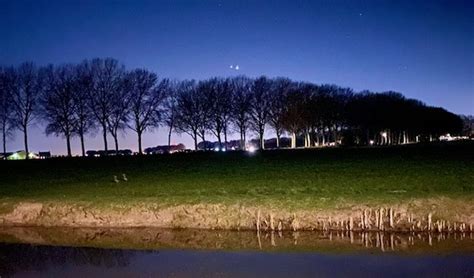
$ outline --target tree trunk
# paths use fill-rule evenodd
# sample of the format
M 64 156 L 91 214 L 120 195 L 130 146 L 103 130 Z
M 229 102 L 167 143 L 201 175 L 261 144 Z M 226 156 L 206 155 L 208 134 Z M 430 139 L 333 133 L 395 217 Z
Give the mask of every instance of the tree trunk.
M 264 150 L 264 132 L 261 128 L 259 134 L 260 145 L 260 149 L 263 150 Z
M 223 130 L 224 136 L 225 149 L 226 148 L 227 148 L 228 139 L 227 136 L 227 125 L 225 125 Z
M 296 148 L 296 133 L 294 132 L 292 132 L 291 141 L 291 148 Z
M 29 155 L 28 142 L 28 135 L 27 128 L 25 125 L 24 130 L 24 142 L 25 148 L 26 158 L 24 159 L 29 159 Z
M 220 132 L 215 132 L 217 133 L 217 137 L 219 146 L 219 149 L 222 148 L 222 143 L 221 136 Z
M 195 151 L 199 150 L 198 149 L 197 136 L 198 138 L 197 131 L 192 132 L 194 133 L 193 140 L 194 138 Z
M 371 141 L 370 136 L 370 132 L 368 128 L 366 131 L 366 144 L 369 145 L 370 145 L 370 139 Z
M 107 138 L 107 128 L 104 124 L 103 127 L 103 135 L 104 147 L 105 155 L 108 155 L 108 151 Z
M 119 153 L 118 137 L 118 136 L 117 132 L 113 137 L 114 139 L 115 147 L 116 155 L 120 154 Z
M 142 134 L 141 132 L 137 132 L 138 138 L 138 151 L 140 155 L 143 154 L 142 149 Z
M 172 146 L 171 145 L 172 128 L 172 126 L 171 124 L 169 129 L 168 136 L 168 147 Z
M 6 154 L 7 151 L 6 146 L 6 129 L 4 125 L 3 128 L 2 133 L 3 153 L 3 158 L 5 161 L 7 157 Z
M 280 139 L 281 135 L 279 131 L 278 130 L 277 128 L 276 133 L 276 146 L 279 150 L 280 146 Z
M 241 127 L 240 129 L 240 146 L 241 150 L 244 150 L 245 148 L 245 140 L 244 131 Z
M 85 150 L 84 135 L 82 131 L 80 134 L 80 140 L 81 146 L 82 156 L 85 157 L 86 153 L 85 154 Z
M 71 148 L 70 139 L 70 135 L 68 135 L 70 134 L 66 135 L 67 152 L 67 156 L 70 157 L 72 156 Z

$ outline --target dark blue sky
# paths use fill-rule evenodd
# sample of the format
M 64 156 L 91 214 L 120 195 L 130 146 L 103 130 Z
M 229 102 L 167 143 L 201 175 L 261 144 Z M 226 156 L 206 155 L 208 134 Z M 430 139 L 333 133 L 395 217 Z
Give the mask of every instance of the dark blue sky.
M 455 113 L 474 114 L 474 1 L 203 1 L 17 1 L 0 1 L 0 64 L 15 64 L 28 60 L 41 64 L 51 63 L 78 62 L 85 58 L 102 57 L 114 57 L 123 62 L 128 68 L 145 67 L 162 76 L 180 79 L 243 74 L 250 75 L 287 76 L 293 79 L 348 86 L 358 90 L 368 89 L 374 91 L 394 90 L 432 105 L 444 107 Z M 62 139 L 44 138 L 42 126 L 37 126 L 33 132 L 38 135 L 32 141 L 32 149 L 49 149 L 59 152 L 64 152 Z M 162 132 L 147 135 L 144 141 L 145 147 L 167 141 Z M 126 138 L 122 139 L 123 146 L 135 149 L 135 135 L 129 130 Z M 87 147 L 96 148 L 100 146 L 100 138 L 94 138 Z M 22 147 L 18 136 L 10 145 L 13 149 Z M 174 139 L 190 144 L 190 139 L 184 136 Z M 229 65 L 239 65 L 240 70 L 230 69 Z

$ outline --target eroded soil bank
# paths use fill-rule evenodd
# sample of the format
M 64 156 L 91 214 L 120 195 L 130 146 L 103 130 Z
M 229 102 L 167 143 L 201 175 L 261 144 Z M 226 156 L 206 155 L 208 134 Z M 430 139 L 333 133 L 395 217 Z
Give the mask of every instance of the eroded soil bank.
M 342 208 L 329 209 L 299 210 L 295 209 L 291 210 L 260 206 L 209 204 L 161 206 L 155 204 L 145 203 L 131 205 L 103 207 L 95 207 L 91 205 L 60 203 L 21 202 L 11 205 L 9 210 L 2 209 L 0 216 L 0 226 L 41 226 L 86 227 L 144 227 L 210 229 L 275 231 L 293 230 L 350 231 L 405 231 L 472 232 L 474 221 L 474 206 L 471 201 L 463 202 L 448 198 L 437 198 L 435 199 L 416 199 L 404 204 L 376 205 L 347 205 Z

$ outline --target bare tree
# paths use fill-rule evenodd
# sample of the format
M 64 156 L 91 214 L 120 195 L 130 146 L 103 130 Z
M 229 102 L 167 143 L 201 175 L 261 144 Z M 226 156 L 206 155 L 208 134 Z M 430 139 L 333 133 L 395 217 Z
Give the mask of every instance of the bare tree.
M 197 118 L 199 122 L 198 133 L 199 136 L 204 143 L 206 142 L 205 137 L 206 133 L 211 129 L 212 131 L 211 120 L 211 113 L 212 105 L 208 98 L 209 90 L 211 90 L 211 87 L 208 82 L 204 81 L 200 81 L 197 85 L 196 91 L 194 93 L 194 97 L 193 99 L 197 108 L 198 113 Z
M 200 87 L 204 96 L 208 108 L 209 116 L 209 127 L 211 131 L 216 137 L 219 143 L 219 147 L 222 147 L 222 140 L 221 135 L 224 135 L 224 141 L 227 146 L 227 137 L 228 129 L 231 113 L 231 88 L 230 83 L 228 80 L 220 78 L 213 78 L 202 82 Z
M 180 83 L 175 81 L 170 83 L 166 95 L 164 102 L 163 121 L 166 126 L 167 126 L 168 130 L 168 147 L 172 146 L 171 145 L 171 139 L 172 133 L 176 126 L 176 119 L 178 114 L 177 95 Z
M 286 101 L 286 97 L 290 88 L 292 84 L 291 80 L 287 78 L 277 78 L 272 81 L 271 91 L 269 95 L 270 101 L 269 118 L 269 122 L 270 126 L 274 129 L 276 136 L 277 149 L 280 147 L 280 139 L 283 132 L 283 125 L 282 120 L 285 109 L 287 104 Z
M 285 97 L 285 107 L 281 117 L 281 122 L 282 126 L 290 133 L 291 137 L 291 148 L 296 148 L 296 137 L 299 132 L 303 130 L 305 122 L 305 114 L 307 106 L 305 102 L 306 98 L 302 89 L 302 84 L 298 84 L 291 87 L 288 91 Z
M 75 81 L 74 92 L 73 96 L 75 107 L 74 113 L 77 120 L 77 127 L 76 131 L 79 137 L 81 146 L 81 150 L 82 156 L 86 156 L 85 145 L 85 135 L 90 131 L 95 129 L 95 119 L 94 114 L 89 103 L 89 97 L 93 91 L 93 79 L 90 62 L 85 61 L 77 66 L 76 65 L 75 74 Z
M 44 88 L 41 100 L 41 117 L 47 122 L 46 131 L 47 135 L 53 134 L 57 136 L 63 136 L 66 140 L 67 152 L 67 156 L 72 157 L 71 144 L 71 138 L 76 132 L 77 124 L 76 111 L 74 99 L 75 74 L 73 65 L 66 65 L 55 67 L 51 65 L 44 69 Z
M 129 116 L 131 97 L 131 93 L 133 90 L 134 85 L 132 80 L 126 78 L 122 78 L 119 82 L 120 82 L 119 88 L 115 92 L 110 98 L 110 102 L 112 105 L 111 113 L 107 119 L 107 123 L 108 129 L 114 140 L 116 156 L 119 154 L 119 145 L 118 140 L 119 132 L 123 132 L 128 125 L 129 120 Z
M 301 113 L 299 117 L 304 121 L 300 124 L 300 128 L 299 130 L 303 132 L 304 136 L 305 147 L 311 147 L 314 140 L 315 146 L 319 144 L 319 133 L 324 129 L 321 114 L 321 100 L 320 87 L 316 85 L 309 83 L 304 82 L 297 84 L 297 88 L 299 96 L 292 96 L 295 98 L 292 100 L 288 100 L 289 103 L 293 103 L 293 109 L 297 109 Z M 300 104 L 297 102 L 300 101 Z
M 260 149 L 264 149 L 264 137 L 265 127 L 269 120 L 270 110 L 271 104 L 269 94 L 271 87 L 271 82 L 265 75 L 254 80 L 251 87 L 252 97 L 250 108 L 250 120 L 251 128 L 258 134 L 259 138 L 260 145 Z
M 199 127 L 201 127 L 200 108 L 200 101 L 199 97 L 197 93 L 197 83 L 193 80 L 186 80 L 181 82 L 178 88 L 177 93 L 177 104 L 176 127 L 177 132 L 182 133 L 182 132 L 186 133 L 190 135 L 194 141 L 195 149 L 196 151 L 198 148 L 198 141 L 197 143 Z
M 148 128 L 156 127 L 160 119 L 163 110 L 162 108 L 163 102 L 167 94 L 167 90 L 169 86 L 169 81 L 165 79 L 158 83 L 158 77 L 153 73 L 146 70 L 138 69 L 127 74 L 126 80 L 131 83 L 129 87 L 130 91 L 130 106 L 131 124 L 128 126 L 137 133 L 138 139 L 138 150 L 141 155 L 142 153 L 142 135 Z
M 218 83 L 218 91 L 220 96 L 219 101 L 221 104 L 220 113 L 223 124 L 224 143 L 227 148 L 229 128 L 232 115 L 232 84 L 231 79 L 228 78 Z
M 2 133 L 3 157 L 6 160 L 7 148 L 7 138 L 13 136 L 14 124 L 14 107 L 11 105 L 12 101 L 11 88 L 12 82 L 11 69 L 0 67 L 0 128 Z
M 37 68 L 32 62 L 28 62 L 22 64 L 11 72 L 12 82 L 11 91 L 12 95 L 12 103 L 14 107 L 14 121 L 24 136 L 24 143 L 27 160 L 29 156 L 28 137 L 28 129 L 38 115 L 38 102 L 42 89 L 42 82 Z
M 249 116 L 251 104 L 252 100 L 251 87 L 252 80 L 244 76 L 239 76 L 231 79 L 232 92 L 231 107 L 231 118 L 233 123 L 238 130 L 240 137 L 240 148 L 245 150 L 246 140 L 246 132 L 250 124 L 250 120 Z
M 89 93 L 89 101 L 91 109 L 96 118 L 98 123 L 102 128 L 105 152 L 107 155 L 108 150 L 107 137 L 107 131 L 111 129 L 116 131 L 120 127 L 122 122 L 121 113 L 117 113 L 121 108 L 114 107 L 113 99 L 117 99 L 117 95 L 121 95 L 122 78 L 124 73 L 124 66 L 119 64 L 117 60 L 111 58 L 101 59 L 97 58 L 92 60 L 91 64 L 91 68 L 93 84 L 93 89 Z M 115 110 L 117 121 L 111 121 L 112 114 Z M 114 122 L 117 126 L 110 125 L 109 122 Z M 116 150 L 118 147 L 118 142 L 116 142 Z

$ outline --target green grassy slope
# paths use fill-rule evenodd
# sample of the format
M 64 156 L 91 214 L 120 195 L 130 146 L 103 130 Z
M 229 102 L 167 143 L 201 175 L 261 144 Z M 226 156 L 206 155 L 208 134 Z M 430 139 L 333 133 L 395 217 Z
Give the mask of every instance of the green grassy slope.
M 98 205 L 105 204 L 139 202 L 151 202 L 163 204 L 224 203 L 241 203 L 251 205 L 267 204 L 300 208 L 336 206 L 342 201 L 371 203 L 401 201 L 406 199 L 444 196 L 470 200 L 474 195 L 474 145 L 471 141 L 452 144 L 415 145 L 394 147 L 265 151 L 253 154 L 238 152 L 216 153 L 191 153 L 154 156 L 58 159 L 27 161 L 0 161 L 0 201 L 45 201 L 88 202 Z M 130 181 L 116 184 L 111 181 L 114 174 L 119 177 L 125 172 Z

